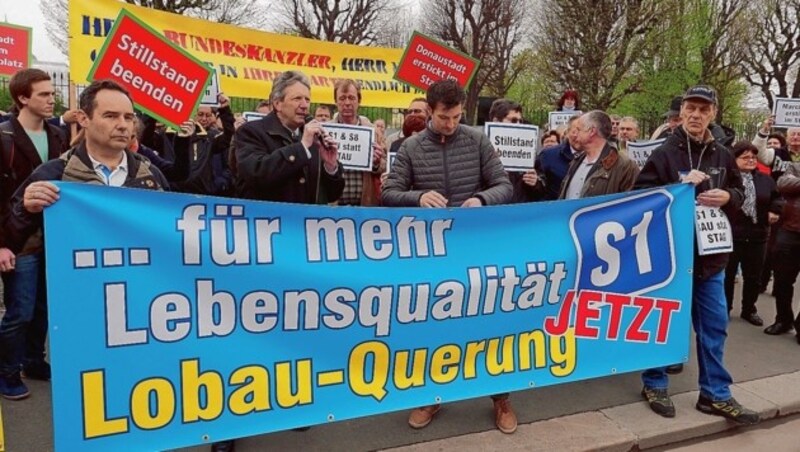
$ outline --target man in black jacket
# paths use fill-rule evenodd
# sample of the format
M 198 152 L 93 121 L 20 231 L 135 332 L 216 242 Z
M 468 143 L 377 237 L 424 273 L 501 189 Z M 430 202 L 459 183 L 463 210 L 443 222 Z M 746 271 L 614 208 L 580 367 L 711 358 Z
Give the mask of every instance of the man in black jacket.
M 338 159 L 337 143 L 325 134 L 321 123 L 314 120 L 305 123 L 310 103 L 310 82 L 305 75 L 297 71 L 285 71 L 274 81 L 270 98 L 274 111 L 261 120 L 249 122 L 239 128 L 235 138 L 238 166 L 236 186 L 237 197 L 249 199 L 314 204 L 326 204 L 338 200 L 344 187 L 344 181 Z
M 634 188 L 647 188 L 681 182 L 694 184 L 698 206 L 721 208 L 730 212 L 741 207 L 743 200 L 742 180 L 730 151 L 716 141 L 708 126 L 717 113 L 716 92 L 707 86 L 696 86 L 689 89 L 683 97 L 680 113 L 683 122 L 650 157 L 641 171 Z M 699 255 L 695 246 L 692 304 L 692 320 L 696 335 L 700 393 L 696 408 L 703 413 L 723 416 L 741 424 L 755 424 L 761 420 L 758 414 L 741 406 L 731 395 L 732 378 L 723 365 L 724 342 L 727 335 L 728 313 L 723 287 L 724 273 L 728 258 L 728 253 Z M 642 394 L 654 412 L 665 417 L 675 417 L 675 408 L 667 392 L 668 382 L 666 368 L 647 369 L 642 376 L 644 386 Z
M 79 121 L 84 130 L 85 138 L 72 150 L 39 166 L 19 187 L 13 196 L 5 223 L 4 237 L 11 251 L 22 256 L 34 251 L 38 257 L 35 264 L 17 259 L 17 274 L 23 265 L 32 275 L 21 281 L 19 275 L 9 285 L 4 277 L 7 291 L 36 298 L 36 315 L 44 315 L 46 319 L 45 282 L 42 254 L 42 210 L 59 200 L 58 187 L 48 181 L 61 180 L 111 186 L 122 186 L 149 189 L 162 189 L 168 185 L 165 178 L 147 159 L 126 150 L 134 131 L 134 115 L 132 102 L 126 90 L 111 80 L 92 82 L 81 95 Z M 28 339 L 34 332 L 41 335 L 41 344 L 29 342 L 25 351 L 25 327 L 19 320 L 16 306 L 11 304 L 0 328 L 0 389 L 3 396 L 10 399 L 22 399 L 30 394 L 19 376 L 19 365 L 23 363 L 23 370 L 28 377 L 50 379 L 50 369 L 44 360 L 44 340 L 47 329 L 46 320 L 35 330 L 31 326 L 28 330 Z
M 47 318 L 45 288 L 40 283 L 45 275 L 41 248 L 35 246 L 22 250 L 12 250 L 9 241 L 10 233 L 2 225 L 2 221 L 8 214 L 11 196 L 24 180 L 42 163 L 58 157 L 66 148 L 66 143 L 59 129 L 46 121 L 52 116 L 55 103 L 55 92 L 50 76 L 40 69 L 26 69 L 16 73 L 10 80 L 9 89 L 18 113 L 0 125 L 0 240 L 0 270 L 5 290 L 3 294 L 6 312 L 0 325 L 0 395 L 11 400 L 23 399 L 30 394 L 20 378 L 20 364 L 24 367 L 26 377 L 46 380 L 50 379 L 50 367 L 44 359 Z

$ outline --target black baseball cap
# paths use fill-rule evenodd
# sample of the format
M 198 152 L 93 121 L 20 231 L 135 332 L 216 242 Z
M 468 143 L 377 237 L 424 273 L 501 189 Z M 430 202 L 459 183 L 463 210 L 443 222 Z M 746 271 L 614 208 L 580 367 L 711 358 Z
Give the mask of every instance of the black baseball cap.
M 699 100 L 711 103 L 717 105 L 717 100 L 716 93 L 713 88 L 705 85 L 698 85 L 688 89 L 684 95 L 682 99 L 683 101 L 690 100 Z
M 680 110 L 683 99 L 683 96 L 675 96 L 672 100 L 670 104 L 669 110 L 665 113 L 664 117 L 668 118 L 680 115 Z

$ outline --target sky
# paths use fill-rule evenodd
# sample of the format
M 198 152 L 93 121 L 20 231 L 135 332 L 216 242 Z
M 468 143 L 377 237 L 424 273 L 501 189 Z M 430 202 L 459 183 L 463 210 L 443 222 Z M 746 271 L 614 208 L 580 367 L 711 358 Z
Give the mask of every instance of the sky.
M 40 61 L 57 62 L 66 63 L 66 57 L 61 54 L 50 41 L 45 30 L 44 19 L 39 6 L 41 2 L 47 3 L 49 0 L 0 0 L 0 21 L 6 22 L 33 28 L 32 37 L 33 41 L 32 48 L 33 55 Z M 68 25 L 64 23 L 64 28 Z

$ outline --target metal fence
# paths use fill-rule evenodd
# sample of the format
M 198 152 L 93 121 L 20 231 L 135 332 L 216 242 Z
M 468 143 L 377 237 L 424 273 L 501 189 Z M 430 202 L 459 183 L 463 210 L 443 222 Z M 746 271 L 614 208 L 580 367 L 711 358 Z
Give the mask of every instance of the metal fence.
M 403 117 L 403 109 L 395 108 L 361 107 L 358 112 L 374 121 L 382 118 L 390 129 L 398 129 L 402 127 Z M 68 76 L 63 72 L 50 72 L 56 92 L 56 113 L 60 114 L 69 107 L 70 93 Z M 231 99 L 231 107 L 234 112 L 254 111 L 261 98 L 248 98 L 236 97 Z M 757 132 L 759 124 L 755 123 L 726 124 L 735 130 L 737 139 L 751 139 Z M 533 110 L 525 109 L 524 114 L 526 119 L 532 124 L 543 126 L 547 124 L 549 110 Z M 642 139 L 647 139 L 655 129 L 661 125 L 661 121 L 640 121 L 640 135 Z M 5 99 L 8 105 L 0 105 L 0 110 L 8 111 L 10 107 L 10 97 L 0 95 L 0 103 Z M 8 89 L 8 83 L 9 79 L 0 77 L 0 94 Z M 314 102 L 311 106 L 310 112 L 312 113 L 318 104 Z M 82 86 L 78 85 L 76 92 L 80 93 Z

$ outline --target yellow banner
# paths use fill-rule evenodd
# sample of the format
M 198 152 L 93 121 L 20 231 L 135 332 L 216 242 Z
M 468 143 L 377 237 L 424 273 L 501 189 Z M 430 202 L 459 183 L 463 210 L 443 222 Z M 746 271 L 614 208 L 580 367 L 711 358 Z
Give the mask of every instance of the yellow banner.
M 333 43 L 265 32 L 192 18 L 127 4 L 116 0 L 69 0 L 69 27 L 70 77 L 77 84 L 87 83 L 87 77 L 94 60 L 121 9 L 126 9 L 174 43 L 213 67 L 219 75 L 221 89 L 229 96 L 266 99 L 271 89 L 272 81 L 281 71 L 298 70 L 309 76 L 312 86 L 312 102 L 334 104 L 333 85 L 337 79 L 348 78 L 360 81 L 362 88 L 362 106 L 405 108 L 413 98 L 420 96 L 421 92 L 391 78 L 404 50 Z

